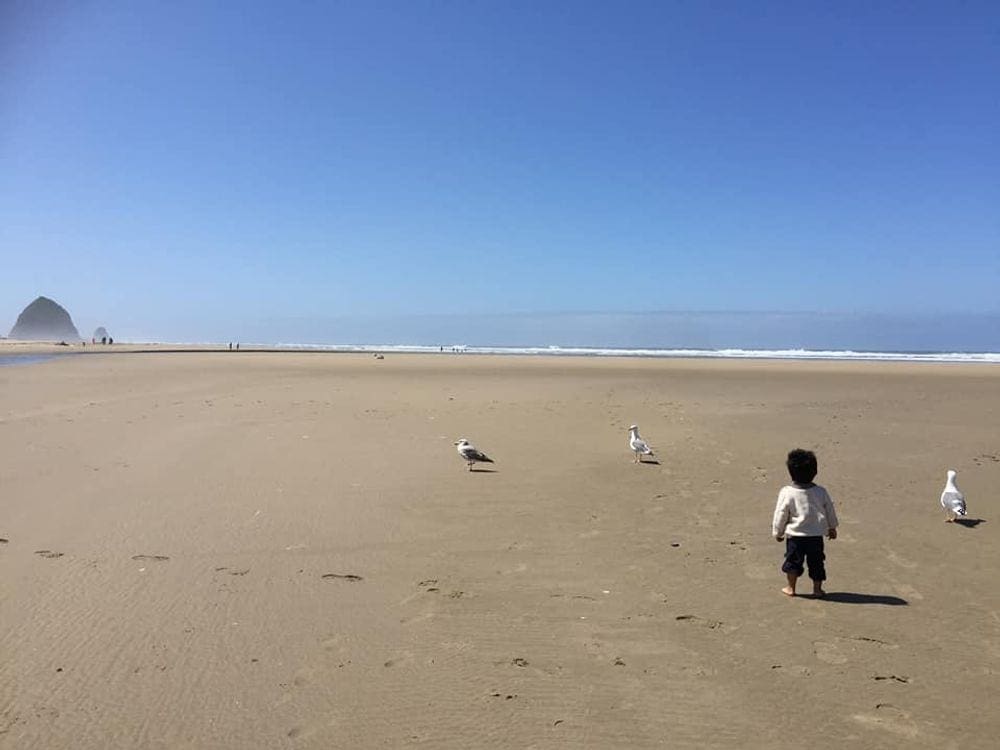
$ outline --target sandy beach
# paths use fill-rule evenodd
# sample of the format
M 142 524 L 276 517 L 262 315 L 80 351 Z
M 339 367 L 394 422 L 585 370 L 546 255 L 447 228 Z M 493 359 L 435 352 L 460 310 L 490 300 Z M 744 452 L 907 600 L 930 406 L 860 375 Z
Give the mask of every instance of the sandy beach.
M 976 365 L 558 358 L 224 352 L 87 354 L 0 370 L 0 748 L 802 748 L 995 748 L 1000 718 L 994 707 L 1000 659 L 1000 429 L 1000 366 Z M 793 447 L 813 448 L 841 519 L 840 538 L 828 544 L 828 600 L 783 597 L 782 549 L 769 534 L 775 496 L 787 479 L 783 457 Z M 946 524 L 937 500 L 950 467 L 970 502 L 967 525 Z M 636 466 L 626 446 L 626 427 L 635 422 L 660 461 Z M 452 445 L 466 436 L 497 462 L 469 473 Z

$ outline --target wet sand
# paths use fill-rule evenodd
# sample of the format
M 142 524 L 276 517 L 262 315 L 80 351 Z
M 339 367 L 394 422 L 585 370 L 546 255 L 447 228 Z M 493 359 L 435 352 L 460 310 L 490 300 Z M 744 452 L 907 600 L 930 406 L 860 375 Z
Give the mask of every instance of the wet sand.
M 1000 367 L 985 365 L 625 360 L 502 357 L 264 353 L 143 353 L 66 357 L 0 371 L 0 748 L 465 748 L 994 747 L 1000 724 L 994 705 L 1000 658 Z M 813 448 L 842 521 L 840 538 L 828 544 L 828 600 L 782 596 L 781 551 L 768 530 L 788 448 Z M 971 510 L 966 525 L 946 524 L 937 500 L 948 468 L 956 469 Z M 635 421 L 660 461 L 637 467 L 626 447 L 626 428 Z M 464 435 L 497 461 L 468 473 L 451 444 Z

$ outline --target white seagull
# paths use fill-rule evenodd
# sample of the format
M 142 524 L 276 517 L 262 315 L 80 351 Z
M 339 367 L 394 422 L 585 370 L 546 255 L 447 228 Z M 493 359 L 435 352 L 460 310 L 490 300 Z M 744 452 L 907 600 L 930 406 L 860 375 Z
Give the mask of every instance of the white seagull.
M 638 435 L 638 428 L 635 424 L 629 427 L 629 445 L 631 449 L 635 454 L 635 462 L 638 463 L 642 462 L 642 456 L 646 455 L 651 456 L 655 456 L 649 445 Z
M 964 494 L 959 489 L 955 482 L 956 472 L 953 470 L 948 470 L 946 484 L 941 496 L 940 502 L 946 513 L 946 521 L 951 522 L 958 516 L 965 516 L 967 512 Z
M 494 463 L 493 460 L 480 451 L 465 438 L 459 438 L 454 444 L 460 456 L 467 462 L 469 471 L 471 471 L 475 463 Z

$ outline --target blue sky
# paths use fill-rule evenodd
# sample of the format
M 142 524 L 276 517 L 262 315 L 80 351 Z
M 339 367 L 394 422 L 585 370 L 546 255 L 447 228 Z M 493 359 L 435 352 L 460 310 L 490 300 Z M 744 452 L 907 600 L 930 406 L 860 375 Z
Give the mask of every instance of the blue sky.
M 154 338 L 215 338 L 274 330 L 274 321 L 331 320 L 353 316 L 712 310 L 996 316 L 1000 311 L 1000 5 L 994 3 L 679 3 L 348 2 L 336 3 L 42 2 L 0 3 L 0 329 L 39 293 L 58 299 L 86 329 L 91 322 Z M 271 337 L 295 338 L 291 325 Z

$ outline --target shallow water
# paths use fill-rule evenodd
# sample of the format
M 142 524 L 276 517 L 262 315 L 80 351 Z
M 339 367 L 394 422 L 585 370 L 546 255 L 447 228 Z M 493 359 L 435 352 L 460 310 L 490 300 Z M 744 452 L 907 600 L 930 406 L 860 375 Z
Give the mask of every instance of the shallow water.
M 7 355 L 0 355 L 0 367 L 5 366 L 11 366 L 35 364 L 64 356 L 63 354 L 11 354 Z

